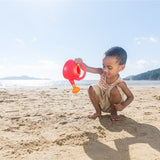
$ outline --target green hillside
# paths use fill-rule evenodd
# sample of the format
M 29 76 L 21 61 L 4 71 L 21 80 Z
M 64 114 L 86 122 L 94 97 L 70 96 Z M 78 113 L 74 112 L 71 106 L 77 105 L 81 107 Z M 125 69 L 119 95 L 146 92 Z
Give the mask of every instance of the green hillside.
M 128 80 L 160 80 L 160 68 L 158 69 L 157 69 L 149 71 L 136 75 L 129 76 L 123 79 Z

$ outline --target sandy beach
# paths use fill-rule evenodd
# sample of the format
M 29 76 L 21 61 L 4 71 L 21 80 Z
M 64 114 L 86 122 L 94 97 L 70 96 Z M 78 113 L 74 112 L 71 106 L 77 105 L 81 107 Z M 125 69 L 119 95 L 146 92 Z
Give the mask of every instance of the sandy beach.
M 129 86 L 135 97 L 134 101 L 123 111 L 118 113 L 122 116 L 122 121 L 111 122 L 109 114 L 103 113 L 102 117 L 92 120 L 87 118 L 87 114 L 95 112 L 89 99 L 86 87 L 81 89 L 79 93 L 75 95 L 71 93 L 71 88 L 0 88 L 0 95 L 0 160 L 6 160 L 10 159 L 25 160 L 118 160 L 160 160 L 160 86 Z

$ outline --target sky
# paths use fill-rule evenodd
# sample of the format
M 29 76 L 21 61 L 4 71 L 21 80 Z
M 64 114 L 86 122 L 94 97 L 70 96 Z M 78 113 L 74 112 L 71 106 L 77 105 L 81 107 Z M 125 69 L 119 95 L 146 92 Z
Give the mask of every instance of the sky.
M 105 51 L 114 46 L 119 46 L 123 48 L 127 51 L 128 57 L 125 70 L 120 73 L 121 77 L 123 78 L 130 75 L 134 75 L 155 69 L 160 68 L 160 0 L 0 0 L 0 78 L 8 76 L 20 76 L 24 75 L 42 78 L 48 78 L 54 80 L 63 80 L 62 70 L 65 62 L 70 59 L 74 59 L 80 57 L 88 65 L 94 67 L 102 67 L 102 60 Z M 99 75 L 88 73 L 84 79 L 98 79 Z

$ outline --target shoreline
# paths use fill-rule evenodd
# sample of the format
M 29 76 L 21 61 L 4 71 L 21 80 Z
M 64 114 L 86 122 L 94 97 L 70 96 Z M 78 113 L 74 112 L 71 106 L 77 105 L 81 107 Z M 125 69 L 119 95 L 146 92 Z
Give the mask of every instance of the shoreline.
M 71 85 L 68 80 L 57 81 L 51 80 L 1 80 L 0 83 L 0 88 L 14 88 L 31 87 L 71 87 Z M 126 82 L 128 86 L 151 86 L 155 85 L 156 86 L 160 86 L 160 80 L 153 81 L 147 80 L 143 80 L 135 81 L 137 80 L 133 80 L 129 81 L 124 81 Z M 75 81 L 75 84 L 80 87 L 84 87 L 89 86 L 94 84 L 98 84 L 98 80 L 83 80 L 81 81 Z

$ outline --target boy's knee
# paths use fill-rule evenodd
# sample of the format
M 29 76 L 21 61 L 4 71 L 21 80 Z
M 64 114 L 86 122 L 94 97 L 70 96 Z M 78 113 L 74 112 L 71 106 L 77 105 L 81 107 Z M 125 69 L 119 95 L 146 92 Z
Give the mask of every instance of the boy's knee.
M 91 85 L 88 89 L 88 93 L 90 94 L 93 93 L 94 90 L 92 86 Z
M 110 92 L 110 98 L 109 99 L 111 104 L 120 103 L 121 101 L 121 96 L 117 87 L 116 87 L 112 88 L 112 90 Z
M 91 86 L 88 88 L 88 92 L 89 96 L 93 96 L 97 95 L 95 89 L 94 90 L 93 86 Z
M 119 98 L 121 97 L 121 96 L 117 87 L 113 87 L 111 91 L 110 92 L 110 97 L 117 98 L 115 97 Z

